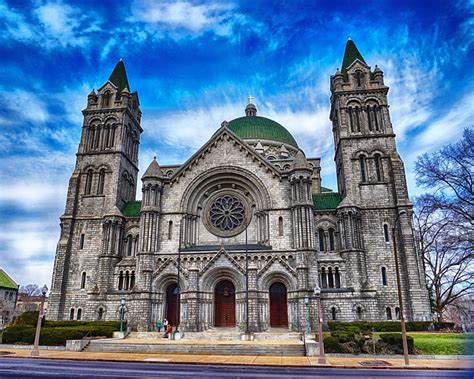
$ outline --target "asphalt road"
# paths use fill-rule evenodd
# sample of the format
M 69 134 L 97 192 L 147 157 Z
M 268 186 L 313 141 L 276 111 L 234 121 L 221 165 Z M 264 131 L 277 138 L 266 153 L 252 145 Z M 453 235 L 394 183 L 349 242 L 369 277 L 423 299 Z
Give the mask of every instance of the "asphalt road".
M 392 378 L 474 378 L 474 371 L 446 370 L 428 370 L 358 369 L 324 368 L 312 367 L 304 368 L 248 366 L 200 365 L 156 363 L 81 361 L 40 359 L 11 358 L 0 358 L 0 378 L 129 378 L 283 378 L 287 379 L 307 377 L 316 378 L 357 378 L 362 377 L 366 379 L 386 377 Z

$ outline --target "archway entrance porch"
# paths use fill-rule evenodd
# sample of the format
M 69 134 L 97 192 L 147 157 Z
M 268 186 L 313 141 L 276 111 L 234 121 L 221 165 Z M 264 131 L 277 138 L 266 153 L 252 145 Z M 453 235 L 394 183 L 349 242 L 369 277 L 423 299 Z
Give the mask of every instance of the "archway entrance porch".
M 270 314 L 270 328 L 288 328 L 288 311 L 287 294 L 287 290 L 285 285 L 279 282 L 274 282 L 270 287 L 269 292 Z
M 168 321 L 172 326 L 176 326 L 178 321 L 177 304 L 177 283 L 172 283 L 167 286 L 166 291 L 166 301 L 165 316 Z

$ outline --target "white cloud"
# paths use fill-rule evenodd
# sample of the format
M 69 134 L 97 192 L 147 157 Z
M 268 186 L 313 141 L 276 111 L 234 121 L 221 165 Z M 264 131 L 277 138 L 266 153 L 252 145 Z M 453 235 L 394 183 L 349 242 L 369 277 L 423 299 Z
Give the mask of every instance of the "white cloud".
M 197 4 L 186 1 L 176 1 L 158 2 L 147 0 L 135 2 L 132 7 L 132 16 L 129 21 L 137 21 L 146 23 L 152 25 L 165 26 L 171 29 L 184 29 L 189 31 L 194 34 L 200 34 L 205 31 L 211 31 L 218 35 L 225 36 L 231 32 L 232 12 L 235 6 L 229 3 L 211 2 L 206 2 L 202 4 Z
M 11 112 L 11 115 L 7 116 L 3 116 L 5 123 L 12 123 L 14 119 L 16 123 L 19 120 L 44 123 L 48 120 L 49 116 L 46 104 L 36 94 L 18 89 L 10 92 L 0 91 L 0 108 Z

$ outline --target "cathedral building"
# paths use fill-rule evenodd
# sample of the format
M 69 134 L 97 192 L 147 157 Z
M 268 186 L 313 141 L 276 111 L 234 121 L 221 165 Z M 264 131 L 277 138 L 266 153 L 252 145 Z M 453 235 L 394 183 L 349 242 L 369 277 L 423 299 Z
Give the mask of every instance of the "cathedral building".
M 129 85 L 123 61 L 119 61 L 108 80 L 99 90 L 88 95 L 75 168 L 69 182 L 65 211 L 61 218 L 61 232 L 56 254 L 48 315 L 49 319 L 119 320 L 122 309 L 130 327 L 140 331 L 149 331 L 156 320 L 166 318 L 185 331 L 200 331 L 221 327 L 258 332 L 277 327 L 299 332 L 317 325 L 316 296 L 320 297 L 324 321 L 395 320 L 400 317 L 392 236 L 393 227 L 398 252 L 405 317 L 409 320 L 430 320 L 430 308 L 422 258 L 417 250 L 413 232 L 412 207 L 408 195 L 404 166 L 398 153 L 387 100 L 388 89 L 381 68 L 368 66 L 352 40 L 348 40 L 342 65 L 330 79 L 332 127 L 338 188 L 337 192 L 321 186 L 320 159 L 306 157 L 291 133 L 276 121 L 257 115 L 257 108 L 251 98 L 243 116 L 222 123 L 211 138 L 183 164 L 161 166 L 155 158 L 140 178 L 138 170 L 138 153 L 142 131 L 139 98 Z M 139 182 L 143 200 L 135 200 Z

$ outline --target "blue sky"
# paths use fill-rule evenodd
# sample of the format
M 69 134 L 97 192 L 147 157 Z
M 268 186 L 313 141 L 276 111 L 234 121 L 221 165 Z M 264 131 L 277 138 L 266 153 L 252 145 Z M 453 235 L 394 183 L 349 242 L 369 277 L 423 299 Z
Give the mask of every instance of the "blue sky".
M 147 1 L 90 1 L 0 0 L 0 260 L 0 264 L 22 284 L 33 283 L 50 285 L 55 249 L 59 234 L 59 217 L 64 209 L 67 185 L 74 166 L 87 93 L 105 83 L 119 57 L 124 59 L 131 88 L 139 93 L 143 115 L 140 166 L 143 171 L 155 154 L 161 164 L 182 163 L 207 140 L 223 121 L 242 116 L 249 95 L 253 95 L 260 115 L 274 119 L 289 129 L 309 157 L 321 156 L 323 169 L 323 185 L 335 188 L 332 135 L 329 120 L 329 77 L 341 64 L 347 35 L 351 36 L 369 65 L 381 67 L 390 88 L 389 98 L 392 121 L 397 135 L 398 148 L 405 162 L 411 195 L 419 194 L 413 175 L 413 164 L 418 154 L 435 150 L 445 143 L 458 139 L 464 127 L 471 126 L 474 114 L 473 44 L 474 40 L 474 1 L 365 1 L 355 7 L 353 1 Z

